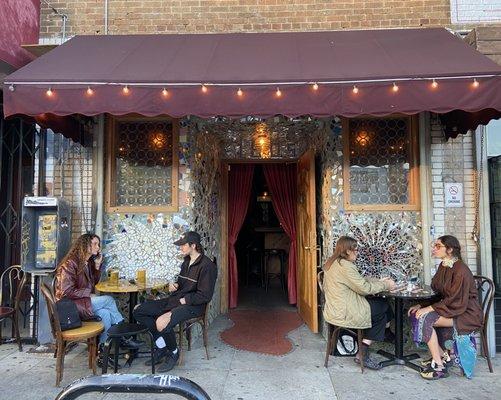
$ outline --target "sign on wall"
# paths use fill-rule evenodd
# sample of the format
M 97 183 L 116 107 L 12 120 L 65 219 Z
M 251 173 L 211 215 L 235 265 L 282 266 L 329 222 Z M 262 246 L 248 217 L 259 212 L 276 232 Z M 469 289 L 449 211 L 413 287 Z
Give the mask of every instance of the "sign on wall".
M 463 207 L 463 183 L 444 183 L 445 199 L 445 207 Z
M 493 22 L 497 22 L 501 21 L 501 0 L 451 0 L 450 4 L 451 16 L 451 23 L 466 23 Z

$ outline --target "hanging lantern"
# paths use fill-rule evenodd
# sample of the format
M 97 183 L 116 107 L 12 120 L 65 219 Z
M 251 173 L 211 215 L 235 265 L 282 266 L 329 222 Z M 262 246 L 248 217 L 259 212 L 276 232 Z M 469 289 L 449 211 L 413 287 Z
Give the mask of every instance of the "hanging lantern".
M 253 139 L 254 139 L 254 146 L 257 153 L 259 154 L 260 158 L 271 158 L 271 145 L 270 134 L 267 125 L 264 123 L 257 123 L 256 127 Z

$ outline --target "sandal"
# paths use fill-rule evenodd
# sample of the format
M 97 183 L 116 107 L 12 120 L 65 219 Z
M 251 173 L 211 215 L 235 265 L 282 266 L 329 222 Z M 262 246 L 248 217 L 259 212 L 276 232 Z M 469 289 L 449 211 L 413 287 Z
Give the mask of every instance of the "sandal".
M 441 366 L 437 365 L 433 360 L 430 365 L 420 373 L 420 374 L 423 379 L 430 380 L 439 380 L 437 379 L 447 378 L 449 375 L 447 367 L 445 364 Z
M 452 359 L 447 351 L 446 351 L 442 354 L 441 358 L 443 363 L 446 367 L 450 366 L 453 362 L 453 359 Z M 433 358 L 431 357 L 427 359 L 422 361 L 421 362 L 420 364 L 423 370 L 429 367 L 431 364 L 433 360 Z

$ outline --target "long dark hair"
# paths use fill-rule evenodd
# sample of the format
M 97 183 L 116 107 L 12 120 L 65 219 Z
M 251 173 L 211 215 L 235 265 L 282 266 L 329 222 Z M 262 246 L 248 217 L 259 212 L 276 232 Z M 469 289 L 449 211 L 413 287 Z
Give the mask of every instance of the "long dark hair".
M 447 251 L 452 250 L 451 254 L 452 256 L 457 258 L 462 261 L 461 250 L 461 246 L 458 239 L 455 237 L 451 235 L 445 235 L 438 238 L 438 240 L 444 245 Z
M 193 243 L 189 242 L 188 244 L 191 246 L 193 244 L 195 244 L 195 249 L 200 255 L 204 255 L 204 249 L 201 244 L 197 243 Z
M 59 264 L 58 268 L 69 260 L 71 260 L 77 264 L 78 268 L 78 272 L 82 272 L 84 268 L 86 263 L 89 259 L 87 258 L 88 250 L 91 245 L 93 239 L 96 238 L 101 242 L 100 236 L 90 233 L 86 233 L 77 238 L 72 245 L 70 249 L 66 255 Z
M 341 236 L 337 241 L 335 246 L 334 253 L 327 261 L 324 268 L 325 270 L 329 269 L 334 261 L 341 259 L 348 259 L 348 250 L 352 250 L 352 251 L 357 249 L 357 242 L 354 238 L 347 236 Z

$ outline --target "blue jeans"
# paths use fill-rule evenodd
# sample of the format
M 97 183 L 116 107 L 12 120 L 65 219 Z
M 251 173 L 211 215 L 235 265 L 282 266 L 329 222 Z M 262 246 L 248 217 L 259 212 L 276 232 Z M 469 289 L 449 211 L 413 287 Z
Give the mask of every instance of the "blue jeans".
M 104 343 L 108 336 L 107 332 L 111 325 L 116 324 L 120 322 L 124 319 L 117 307 L 115 301 L 113 297 L 106 295 L 101 296 L 95 296 L 91 297 L 91 301 L 93 313 L 101 318 L 102 322 L 104 326 L 104 332 L 100 336 L 99 343 Z

